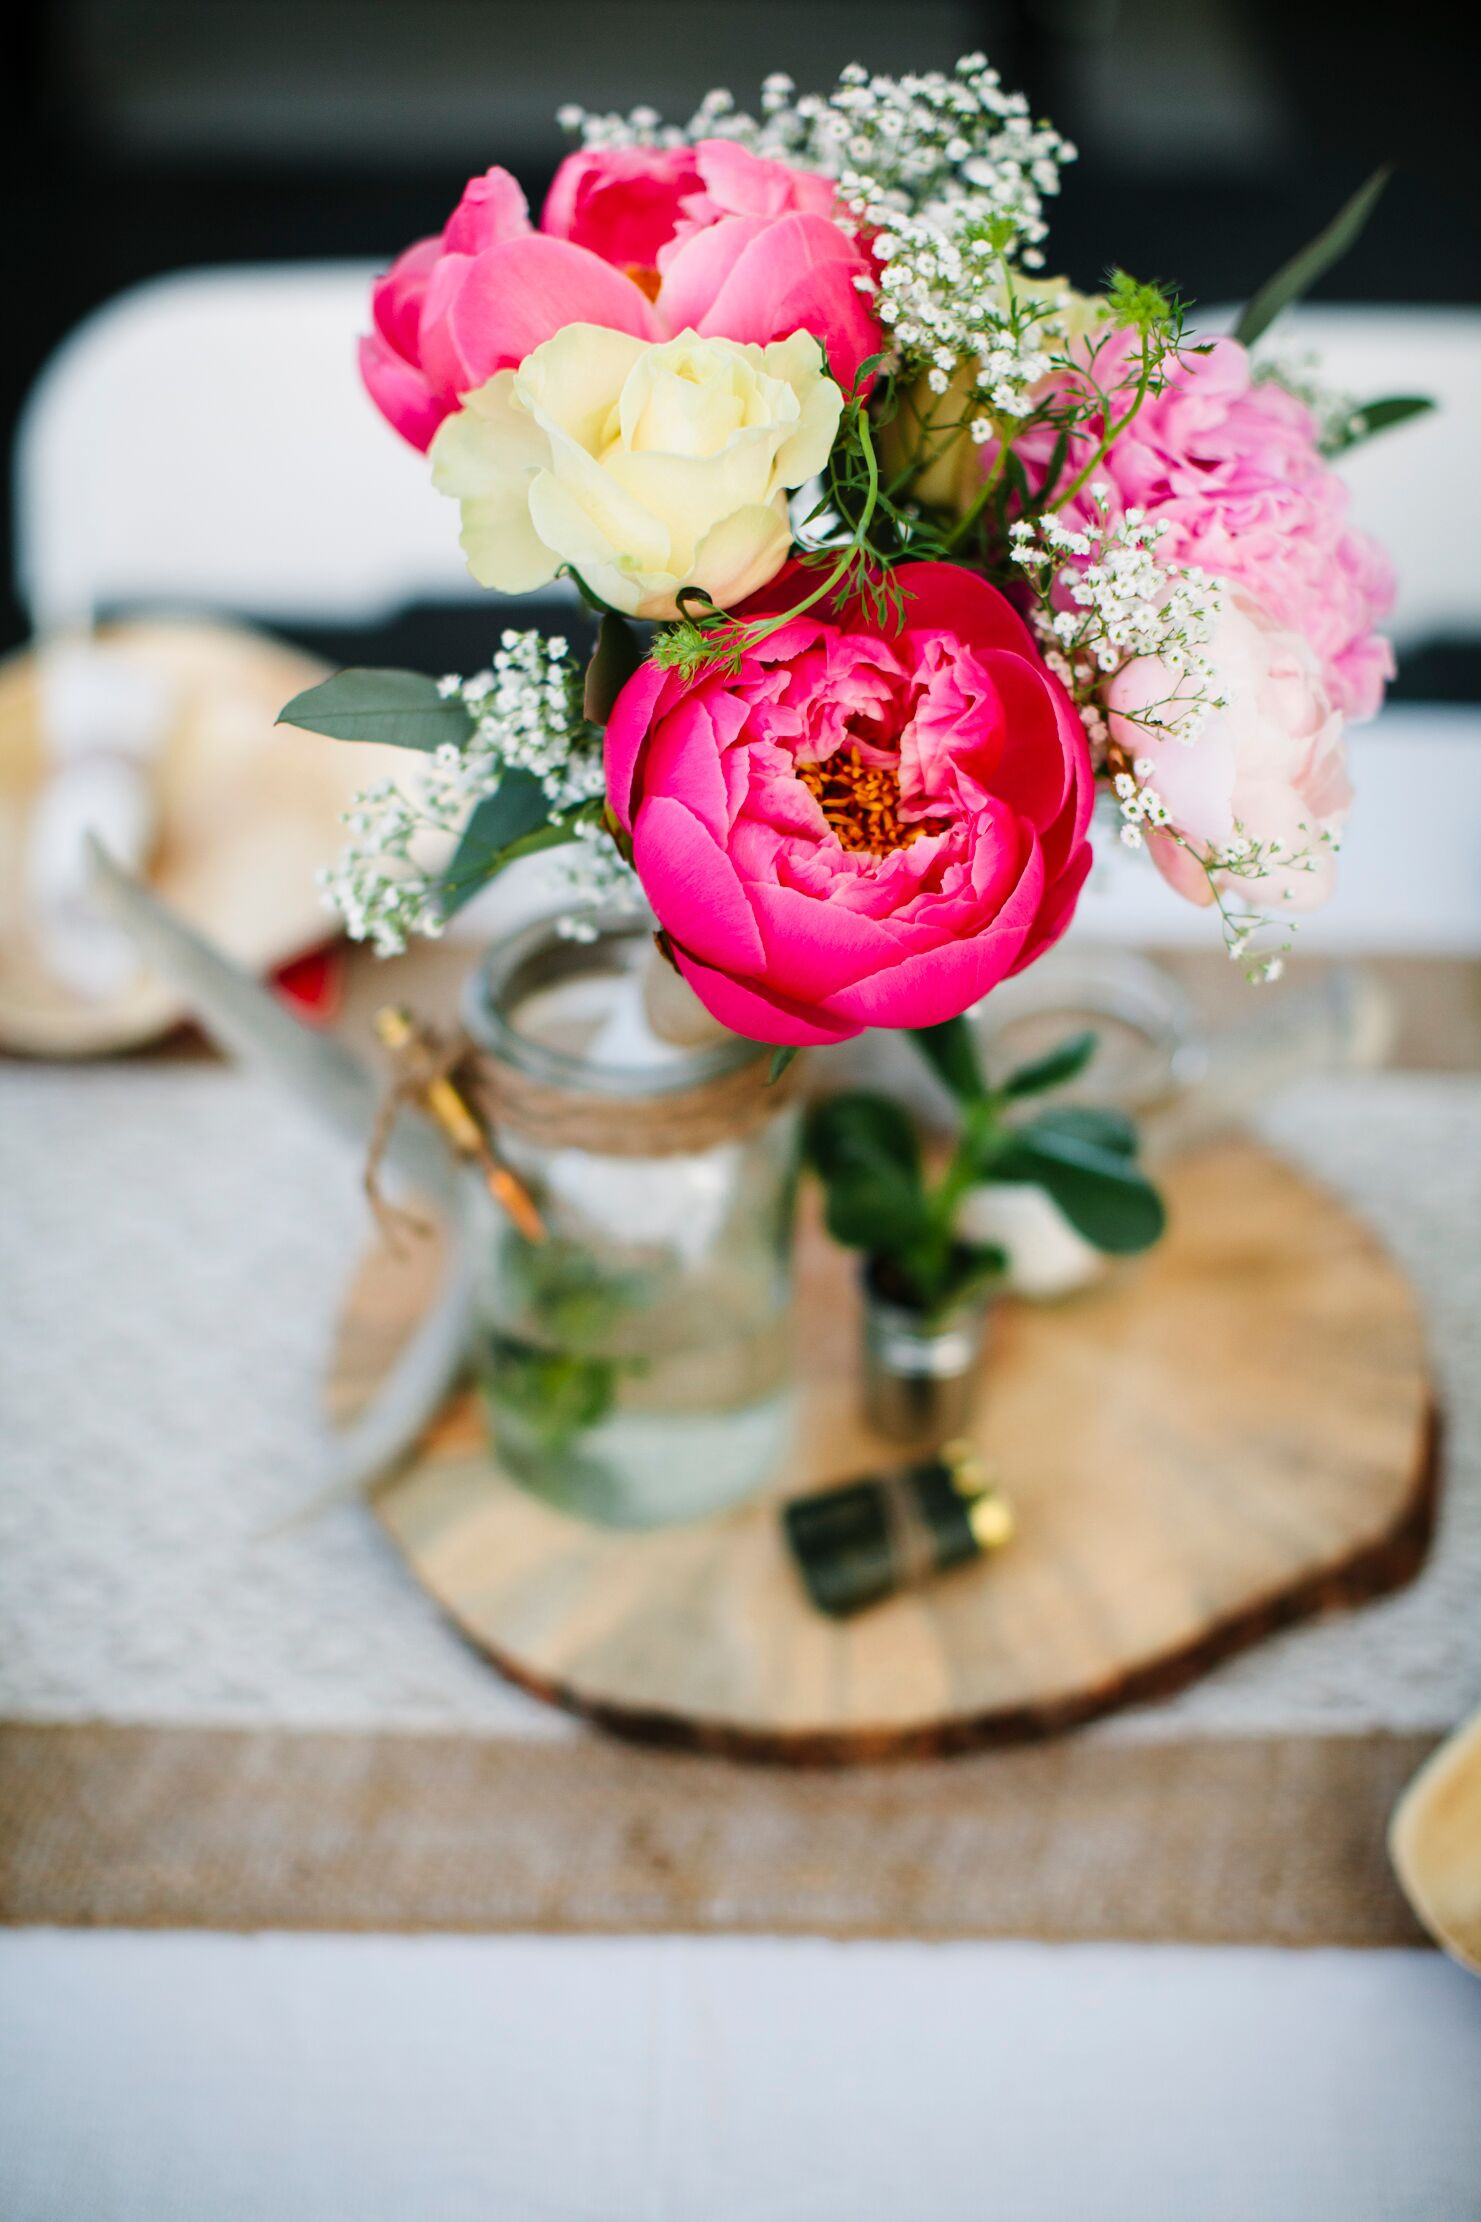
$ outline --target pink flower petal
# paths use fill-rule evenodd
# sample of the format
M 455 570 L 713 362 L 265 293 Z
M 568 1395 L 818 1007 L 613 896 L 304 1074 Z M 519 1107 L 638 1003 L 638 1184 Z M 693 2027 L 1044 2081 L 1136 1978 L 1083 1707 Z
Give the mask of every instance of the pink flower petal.
M 432 394 L 422 373 L 387 346 L 379 331 L 361 338 L 358 353 L 360 371 L 365 387 L 383 416 L 412 445 L 424 452 L 449 410 Z
M 642 749 L 666 698 L 680 694 L 681 684 L 672 674 L 646 661 L 623 687 L 614 704 L 606 727 L 604 760 L 608 803 L 623 828 L 632 830 L 634 775 Z
M 517 366 L 527 355 L 569 323 L 589 323 L 624 332 L 646 341 L 660 337 L 650 304 L 637 285 L 584 248 L 534 233 L 497 243 L 460 266 L 457 258 L 445 257 L 429 290 L 421 331 L 422 360 L 433 389 L 453 398 L 476 389 L 502 368 Z
M 726 851 L 683 804 L 665 795 L 646 801 L 638 811 L 634 832 L 634 863 L 660 924 L 684 947 L 702 961 L 746 974 L 764 966 L 765 954 L 756 924 Z
M 834 1018 L 832 1014 L 770 993 L 757 981 L 739 981 L 694 960 L 683 948 L 674 948 L 678 970 L 716 1021 L 743 1037 L 780 1046 L 824 1046 L 852 1038 L 863 1030 L 862 1025 Z
M 472 256 L 501 241 L 528 233 L 531 229 L 526 198 L 514 177 L 504 168 L 496 166 L 469 181 L 458 206 L 444 228 L 443 245 L 447 251 Z

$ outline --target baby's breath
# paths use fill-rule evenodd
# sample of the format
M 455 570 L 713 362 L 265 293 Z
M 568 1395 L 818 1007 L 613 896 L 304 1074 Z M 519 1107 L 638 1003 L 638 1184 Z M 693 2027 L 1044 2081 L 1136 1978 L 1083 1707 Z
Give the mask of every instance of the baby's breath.
M 469 715 L 468 739 L 460 746 L 449 742 L 418 762 L 419 776 L 410 791 L 387 778 L 357 795 L 344 819 L 352 838 L 337 867 L 319 874 L 328 907 L 338 910 L 352 939 L 370 941 L 381 955 L 399 954 L 413 935 L 437 936 L 444 924 L 442 877 L 450 851 L 478 804 L 495 795 L 505 774 L 518 768 L 534 774 L 546 792 L 551 820 L 574 838 L 585 834 L 594 804 L 605 795 L 600 732 L 585 719 L 582 706 L 583 670 L 564 638 L 507 629 L 488 670 L 466 679 L 451 674 L 438 683 L 443 699 L 458 699 Z
M 1220 582 L 1195 567 L 1164 564 L 1156 553 L 1168 526 L 1131 507 L 1112 525 L 1106 488 L 1091 488 L 1095 517 L 1081 528 L 1072 527 L 1052 512 L 1014 522 L 1008 530 L 1012 557 L 1035 591 L 1034 620 L 1049 664 L 1074 698 L 1097 751 L 1103 756 L 1109 736 L 1103 693 L 1108 680 L 1134 659 L 1156 658 L 1172 680 L 1167 696 L 1118 717 L 1158 735 L 1192 746 L 1212 711 L 1225 707 L 1208 650 L 1221 605 Z M 1127 822 L 1139 828 L 1141 813 Z

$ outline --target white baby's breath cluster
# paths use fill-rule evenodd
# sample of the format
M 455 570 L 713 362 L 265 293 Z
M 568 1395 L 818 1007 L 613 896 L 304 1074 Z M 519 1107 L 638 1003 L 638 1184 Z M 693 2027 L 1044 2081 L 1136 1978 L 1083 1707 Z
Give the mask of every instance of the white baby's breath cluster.
M 1165 564 L 1156 551 L 1168 528 L 1134 506 L 1112 521 L 1109 488 L 1100 483 L 1089 488 L 1094 514 L 1078 527 L 1052 512 L 1014 522 L 1009 529 L 1011 555 L 1035 592 L 1034 622 L 1044 645 L 1045 659 L 1076 703 L 1094 748 L 1102 759 L 1110 736 L 1101 696 L 1108 680 L 1127 663 L 1143 657 L 1157 659 L 1171 680 L 1167 695 L 1141 708 L 1125 720 L 1192 746 L 1211 712 L 1225 706 L 1208 650 L 1221 606 L 1220 582 L 1196 567 Z M 1148 814 L 1123 810 L 1129 827 L 1137 830 Z
M 994 418 L 1024 418 L 1034 408 L 1034 389 L 1063 358 L 1073 297 L 1067 288 L 1016 290 L 1005 258 L 1012 243 L 1001 219 L 972 199 L 946 203 L 920 215 L 899 215 L 874 200 L 858 205 L 861 218 L 875 230 L 874 253 L 880 268 L 875 312 L 889 331 L 905 369 L 924 373 L 930 392 L 941 397 L 954 387 L 960 397 L 960 416 L 979 445 L 995 434 Z
M 552 817 L 561 819 L 574 836 L 588 830 L 577 814 L 604 796 L 601 734 L 582 713 L 583 671 L 564 638 L 508 629 L 488 669 L 466 680 L 451 674 L 438 683 L 443 699 L 459 701 L 468 713 L 469 733 L 465 744 L 446 743 L 418 762 L 418 778 L 411 793 L 388 778 L 357 794 L 344 820 L 352 838 L 338 865 L 319 874 L 327 906 L 339 912 L 352 939 L 371 942 L 379 955 L 400 954 L 413 934 L 436 937 L 444 926 L 443 880 L 453 847 L 479 803 L 495 795 L 506 772 L 519 768 L 534 774 L 544 788 Z
M 1061 169 L 1077 152 L 1051 125 L 1033 120 L 1023 94 L 1008 92 L 981 52 L 963 56 L 953 71 L 889 77 L 850 64 L 830 95 L 798 94 L 791 78 L 778 73 L 764 81 L 759 119 L 738 109 L 727 90 L 709 92 L 686 127 L 665 126 L 651 107 L 600 116 L 574 106 L 561 110 L 559 121 L 589 147 L 680 146 L 708 137 L 729 137 L 755 152 L 837 180 L 841 223 L 871 242 L 879 266 L 878 311 L 907 370 L 923 372 L 935 394 L 944 394 L 959 365 L 974 373 L 965 396 L 966 422 L 979 444 L 992 436 L 992 416 L 1022 418 L 1031 409 L 1030 390 L 1050 369 L 1065 336 L 1062 299 L 1014 299 L 1010 269 L 1043 266 L 1044 201 L 1058 193 Z
M 649 106 L 625 115 L 593 113 L 573 104 L 559 110 L 558 122 L 588 147 L 679 146 L 710 137 L 731 138 L 750 150 L 838 180 L 842 202 L 907 215 L 955 201 L 971 201 L 985 217 L 994 216 L 1030 251 L 1047 235 L 1042 202 L 1058 192 L 1060 167 L 1075 158 L 1076 149 L 1048 124 L 1032 119 L 1024 95 L 1007 92 L 981 52 L 960 59 L 954 71 L 889 77 L 849 64 L 831 94 L 797 94 L 792 79 L 778 72 L 763 82 L 760 118 L 738 109 L 727 90 L 710 91 L 685 127 L 666 126 Z

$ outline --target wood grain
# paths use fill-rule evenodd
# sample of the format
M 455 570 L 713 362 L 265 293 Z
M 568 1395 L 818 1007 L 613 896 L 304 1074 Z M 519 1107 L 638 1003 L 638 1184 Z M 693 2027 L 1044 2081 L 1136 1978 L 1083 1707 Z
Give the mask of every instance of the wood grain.
M 1134 1700 L 1163 1695 L 1292 1619 L 1365 1600 L 1410 1578 L 1424 1557 L 1434 1508 L 1436 1423 L 1416 1296 L 1372 1236 L 1336 1199 L 1253 1142 L 1205 1150 L 1170 1170 L 1171 1234 L 1153 1256 L 1061 1306 L 1003 1308 L 983 1375 L 972 1429 L 998 1463 L 1020 1520 L 1010 1549 L 844 1624 L 811 1609 L 784 1552 L 776 1498 L 871 1469 L 895 1456 L 859 1419 L 856 1301 L 849 1262 L 808 1225 L 799 1248 L 800 1408 L 794 1459 L 765 1496 L 706 1521 L 646 1533 L 602 1531 L 556 1513 L 496 1472 L 472 1395 L 453 1404 L 376 1508 L 414 1573 L 468 1637 L 512 1680 L 625 1733 L 751 1756 L 813 1761 L 868 1759 L 1044 1736 Z M 377 1259 L 356 1281 L 339 1337 L 331 1401 L 353 1409 L 426 1299 L 427 1256 L 396 1269 Z

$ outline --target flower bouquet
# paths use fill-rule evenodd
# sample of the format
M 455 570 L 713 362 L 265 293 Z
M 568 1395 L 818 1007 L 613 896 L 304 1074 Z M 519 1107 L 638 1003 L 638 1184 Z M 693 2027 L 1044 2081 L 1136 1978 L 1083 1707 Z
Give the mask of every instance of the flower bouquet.
M 1175 293 L 1115 269 L 1095 294 L 1045 275 L 1046 209 L 1074 152 L 977 54 L 948 74 L 885 78 L 851 67 L 826 97 L 769 78 L 755 117 L 714 92 L 688 125 L 564 110 L 575 140 L 535 226 L 515 178 L 498 166 L 471 181 L 441 234 L 408 248 L 377 287 L 360 365 L 371 397 L 459 507 L 469 570 L 506 597 L 570 581 L 599 622 L 592 654 L 534 630 L 506 630 L 487 670 L 469 678 L 347 671 L 288 706 L 290 722 L 420 751 L 417 781 L 376 786 L 351 815 L 354 844 L 326 884 L 351 933 L 390 953 L 444 922 L 516 858 L 561 848 L 570 891 L 562 928 L 578 945 L 613 903 L 647 904 L 662 960 L 718 1029 L 771 1049 L 774 1078 L 797 1050 L 891 1027 L 916 1036 L 963 1105 L 963 1138 L 943 1191 L 925 1189 L 908 1121 L 867 1097 L 831 1110 L 812 1135 L 835 1229 L 886 1254 L 892 1293 L 926 1312 L 962 1297 L 992 1263 L 952 1240 L 949 1204 L 972 1178 L 1043 1184 L 1087 1238 L 1111 1250 L 1141 1247 L 1161 1226 L 1123 1121 L 1077 1108 L 1014 1127 L 1015 1083 L 990 1089 L 963 1034 L 962 1016 L 1064 934 L 1089 871 L 1095 804 L 1182 898 L 1209 907 L 1251 977 L 1274 976 L 1298 918 L 1329 894 L 1350 801 L 1343 726 L 1376 710 L 1393 660 L 1376 626 L 1392 595 L 1383 554 L 1350 524 L 1333 454 L 1425 404 L 1404 397 L 1356 408 L 1250 352 L 1276 314 L 1350 244 L 1383 182 L 1377 178 L 1247 307 L 1232 336 L 1194 336 Z

